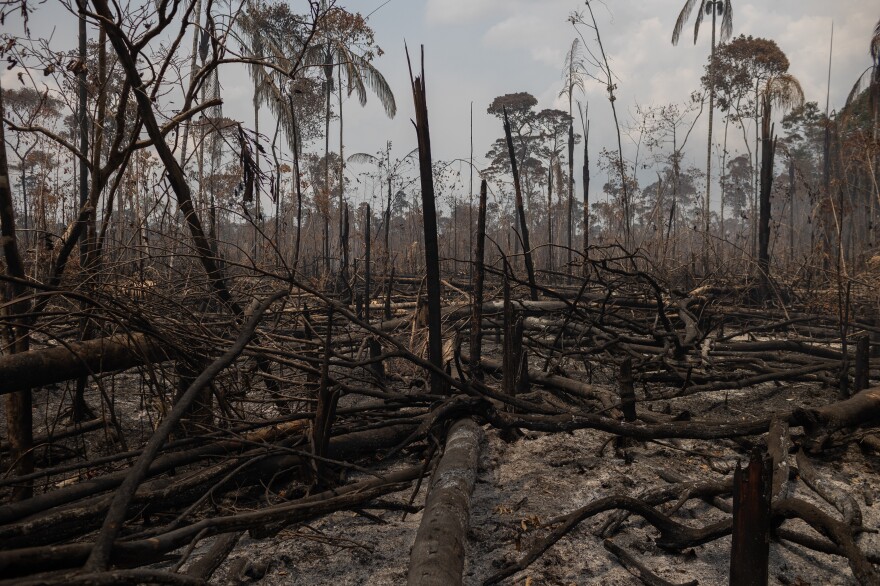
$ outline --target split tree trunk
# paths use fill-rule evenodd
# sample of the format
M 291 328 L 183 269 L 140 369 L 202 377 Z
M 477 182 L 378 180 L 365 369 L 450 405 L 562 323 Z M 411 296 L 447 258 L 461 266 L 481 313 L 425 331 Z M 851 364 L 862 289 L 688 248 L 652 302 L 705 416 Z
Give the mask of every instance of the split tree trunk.
M 428 323 L 429 337 L 429 362 L 442 371 L 441 287 L 437 222 L 433 177 L 433 171 L 424 72 L 424 52 L 422 47 L 421 74 L 413 79 L 410 64 L 410 75 L 416 113 L 416 127 L 418 143 L 423 214 L 427 284 Z M 430 375 L 432 394 L 444 394 L 446 386 L 437 372 L 432 371 Z
M 759 207 L 759 243 L 758 260 L 759 280 L 762 298 L 766 299 L 770 293 L 770 266 L 769 247 L 770 233 L 771 191 L 773 179 L 773 168 L 776 145 L 770 120 L 770 104 L 765 98 L 764 105 L 764 115 L 762 121 L 762 134 L 761 143 L 762 151 L 760 196 Z

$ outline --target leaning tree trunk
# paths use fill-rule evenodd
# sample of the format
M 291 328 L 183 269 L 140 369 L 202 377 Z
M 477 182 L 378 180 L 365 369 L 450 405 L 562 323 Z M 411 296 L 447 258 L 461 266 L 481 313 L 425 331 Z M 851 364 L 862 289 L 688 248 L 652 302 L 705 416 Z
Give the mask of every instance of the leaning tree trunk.
M 504 128 L 513 175 L 517 210 L 521 229 L 521 238 L 523 249 L 525 262 L 530 288 L 530 295 L 532 300 L 536 301 L 538 297 L 528 229 L 524 208 L 520 180 L 518 172 L 515 152 L 513 144 L 510 124 L 505 108 L 504 113 Z

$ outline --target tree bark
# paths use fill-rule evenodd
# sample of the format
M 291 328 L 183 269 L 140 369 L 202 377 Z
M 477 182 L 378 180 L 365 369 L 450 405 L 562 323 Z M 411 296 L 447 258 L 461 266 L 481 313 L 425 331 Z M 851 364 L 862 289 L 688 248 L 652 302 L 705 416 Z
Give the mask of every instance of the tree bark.
M 454 586 L 462 584 L 466 536 L 469 524 L 469 500 L 476 480 L 482 429 L 470 419 L 462 419 L 453 424 L 448 433 L 445 452 L 433 477 L 422 518 L 411 554 L 407 583 L 411 586 Z
M 770 237 L 771 191 L 773 179 L 773 169 L 776 145 L 770 120 L 770 102 L 766 97 L 763 106 L 761 145 L 762 156 L 760 176 L 761 180 L 759 202 L 759 226 L 758 277 L 762 298 L 766 299 L 770 293 L 770 267 L 769 244 Z
M 14 202 L 8 168 L 4 124 L 0 120 L 0 234 L 7 274 L 18 280 L 7 283 L 4 298 L 13 302 L 7 310 L 14 321 L 16 315 L 28 313 L 30 302 L 25 300 L 26 288 L 19 282 L 26 278 L 24 266 L 18 247 L 15 222 Z M 15 464 L 14 473 L 18 476 L 29 474 L 35 469 L 32 451 L 33 441 L 33 423 L 31 385 L 15 384 L 0 375 L 4 388 L 10 393 L 5 400 L 7 424 L 7 435 L 10 446 L 10 457 Z M 18 324 L 8 327 L 3 337 L 8 351 L 14 356 L 27 352 L 30 340 L 28 325 L 23 319 Z M 32 485 L 28 483 L 13 490 L 12 500 L 28 499 L 32 494 Z M 0 112 L 4 112 L 2 85 L 0 86 Z
M 478 218 L 476 250 L 474 260 L 476 264 L 475 271 L 472 311 L 472 318 L 470 334 L 470 366 L 472 375 L 478 376 L 481 358 L 482 338 L 482 317 L 485 274 L 484 258 L 485 254 L 486 222 L 487 188 L 487 183 L 484 178 L 481 182 Z

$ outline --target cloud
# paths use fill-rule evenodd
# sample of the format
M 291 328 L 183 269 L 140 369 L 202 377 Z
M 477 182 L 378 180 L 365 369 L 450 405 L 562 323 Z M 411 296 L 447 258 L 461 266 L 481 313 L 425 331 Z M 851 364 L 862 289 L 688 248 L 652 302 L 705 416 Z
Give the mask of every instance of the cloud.
M 500 0 L 427 0 L 426 7 L 426 19 L 429 24 L 442 25 L 459 25 L 472 23 L 478 21 L 499 8 L 502 4 Z
M 521 50 L 527 53 L 534 62 L 553 68 L 561 68 L 569 43 L 560 43 L 559 38 L 574 37 L 574 32 L 564 18 L 565 10 L 550 10 L 551 6 L 544 5 L 538 6 L 515 3 L 508 7 L 506 16 L 488 29 L 483 37 L 483 41 L 486 46 L 503 50 Z

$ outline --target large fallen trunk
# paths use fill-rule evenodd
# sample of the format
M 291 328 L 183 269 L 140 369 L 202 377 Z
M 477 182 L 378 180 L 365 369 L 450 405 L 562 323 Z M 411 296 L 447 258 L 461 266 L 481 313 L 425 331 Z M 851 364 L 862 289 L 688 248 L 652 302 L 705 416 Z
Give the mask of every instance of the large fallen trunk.
M 138 333 L 130 335 L 117 335 L 81 342 L 74 342 L 61 346 L 3 356 L 0 360 L 0 394 L 7 394 L 22 388 L 44 386 L 98 373 L 124 370 L 156 362 L 162 362 L 172 358 L 169 348 L 143 334 Z
M 470 495 L 475 484 L 482 431 L 470 418 L 460 420 L 453 424 L 447 436 L 445 452 L 433 477 L 422 518 L 411 554 L 408 579 L 409 586 L 452 586 L 462 584 L 466 535 L 469 523 L 469 507 Z
M 794 424 L 802 425 L 812 441 L 808 447 L 812 450 L 820 449 L 826 438 L 834 432 L 846 428 L 852 428 L 864 425 L 875 425 L 880 422 L 880 386 L 875 386 L 859 392 L 846 400 L 836 402 L 816 409 L 798 409 L 793 415 Z

